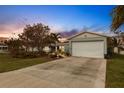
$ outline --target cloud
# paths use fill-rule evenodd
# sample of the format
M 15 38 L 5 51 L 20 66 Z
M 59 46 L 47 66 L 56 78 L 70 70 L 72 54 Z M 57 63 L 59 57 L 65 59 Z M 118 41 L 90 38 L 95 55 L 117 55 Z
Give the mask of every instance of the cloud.
M 22 32 L 23 31 L 23 27 L 10 24 L 11 25 L 0 25 L 0 37 L 9 37 L 14 33 L 16 33 L 16 35 Z
M 108 33 L 109 31 L 106 27 L 97 25 L 93 25 L 88 27 L 86 26 L 85 26 L 81 29 L 74 29 L 68 30 L 64 30 L 60 32 L 61 36 L 67 38 L 65 37 L 69 37 L 73 35 L 77 34 L 81 32 L 86 31 L 94 32 L 104 34 Z
M 25 18 L 17 18 L 19 19 L 15 18 L 12 18 L 12 20 L 7 20 L 9 21 L 1 19 L 0 20 L 0 36 L 4 36 L 3 37 L 5 36 L 9 36 L 13 33 L 17 33 L 18 34 L 22 32 L 24 27 L 27 23 L 27 20 L 29 19 Z
M 23 27 L 23 25 L 15 24 L 4 24 L 0 25 L 0 32 L 4 33 L 5 32 L 9 32 L 19 29 Z
M 69 37 L 80 32 L 79 31 L 78 29 L 71 29 L 73 30 L 65 31 L 60 32 L 61 36 L 65 38 L 68 37 Z

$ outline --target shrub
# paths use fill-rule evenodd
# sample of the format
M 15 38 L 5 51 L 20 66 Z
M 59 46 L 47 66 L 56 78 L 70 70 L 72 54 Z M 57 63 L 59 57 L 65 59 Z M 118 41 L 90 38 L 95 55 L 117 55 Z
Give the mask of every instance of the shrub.
M 113 51 L 113 47 L 108 47 L 107 50 L 107 55 L 105 55 L 105 58 L 111 58 L 113 56 L 114 52 Z

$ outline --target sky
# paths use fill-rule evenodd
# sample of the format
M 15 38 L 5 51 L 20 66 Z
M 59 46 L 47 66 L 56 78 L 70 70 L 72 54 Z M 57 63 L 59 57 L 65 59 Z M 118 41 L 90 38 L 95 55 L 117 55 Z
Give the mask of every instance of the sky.
M 39 6 L 37 5 L 17 6 L 2 6 L 1 4 L 0 9 L 0 37 L 9 37 L 13 35 L 13 33 L 18 34 L 22 32 L 26 24 L 31 24 L 31 25 L 35 23 L 43 23 L 44 25 L 48 25 L 51 29 L 51 31 L 56 32 L 69 31 L 73 29 L 76 29 L 80 31 L 85 28 L 87 28 L 91 30 L 91 31 L 100 32 L 106 32 L 110 31 L 110 27 L 112 19 L 110 14 L 112 10 L 115 6 L 108 5 L 101 5 L 97 6 L 93 5 L 66 5 L 68 6 L 62 5 L 43 5 Z

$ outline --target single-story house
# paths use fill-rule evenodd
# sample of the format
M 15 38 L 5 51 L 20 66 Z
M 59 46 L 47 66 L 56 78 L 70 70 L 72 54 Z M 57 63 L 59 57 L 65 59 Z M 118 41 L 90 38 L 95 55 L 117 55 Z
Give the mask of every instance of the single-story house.
M 105 58 L 105 57 L 108 53 L 108 48 L 112 45 L 109 40 L 111 40 L 111 37 L 104 35 L 92 32 L 89 32 L 85 31 L 87 32 L 82 32 L 73 36 L 70 37 L 63 41 L 56 44 L 54 44 L 52 45 L 55 50 L 55 51 L 62 50 L 60 51 L 65 52 L 71 54 L 73 56 L 80 57 L 84 57 L 99 58 Z M 0 42 L 0 53 L 3 53 L 7 51 L 8 49 L 8 47 L 3 43 L 3 39 L 1 39 Z M 51 47 L 50 46 L 46 46 L 43 50 L 46 52 L 50 52 L 51 51 Z M 34 51 L 37 51 L 37 49 L 34 49 Z M 31 50 L 30 48 L 29 50 Z
M 7 53 L 8 49 L 8 47 L 9 46 L 5 45 L 0 44 L 0 53 Z
M 44 48 L 45 53 L 47 51 L 48 52 L 50 52 L 55 51 L 53 52 L 57 51 L 56 52 L 61 50 L 61 52 L 68 52 L 69 54 L 68 48 L 69 50 L 68 45 L 69 47 L 68 43 L 69 45 L 68 41 L 64 41 L 66 42 L 59 42 L 55 44 L 51 44 L 51 45 Z
M 109 36 L 103 35 L 97 33 L 91 32 L 82 32 L 80 33 L 75 35 L 69 38 L 68 37 L 69 45 L 69 51 L 72 56 L 80 57 L 84 57 L 99 58 L 104 58 L 107 53 L 108 42 L 107 42 L 109 38 Z
M 56 45 L 58 49 L 55 49 L 57 50 L 55 51 L 60 50 L 63 52 L 70 52 L 68 51 L 69 47 L 68 48 L 69 44 L 68 41 L 64 41 L 66 42 L 61 42 L 56 44 Z
M 8 38 L 2 37 L 0 37 L 0 53 L 6 53 L 8 50 L 8 46 L 5 44 L 4 43 L 5 40 L 8 40 Z
M 118 44 L 119 42 L 119 46 L 117 47 L 118 46 L 114 47 L 114 53 L 118 53 L 124 55 L 124 37 L 123 36 L 117 37 L 119 36 L 113 36 L 116 38 L 117 42 Z

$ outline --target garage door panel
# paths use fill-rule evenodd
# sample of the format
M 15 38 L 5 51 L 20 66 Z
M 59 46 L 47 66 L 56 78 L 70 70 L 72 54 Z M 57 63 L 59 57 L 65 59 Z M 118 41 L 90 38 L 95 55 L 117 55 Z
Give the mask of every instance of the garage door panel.
M 104 58 L 104 42 L 102 41 L 95 41 L 93 42 L 72 42 L 72 56 L 89 57 L 102 58 Z

